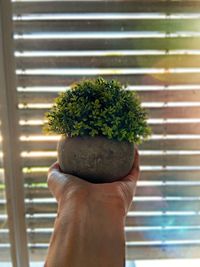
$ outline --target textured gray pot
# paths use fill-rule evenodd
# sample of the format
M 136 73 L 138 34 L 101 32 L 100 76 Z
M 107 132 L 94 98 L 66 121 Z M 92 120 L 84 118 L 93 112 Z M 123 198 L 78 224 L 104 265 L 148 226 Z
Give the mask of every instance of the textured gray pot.
M 89 181 L 95 183 L 99 183 L 112 182 L 117 180 L 127 175 L 130 171 L 133 164 L 134 158 L 134 144 L 129 142 L 123 141 L 112 140 L 102 136 L 90 137 L 91 136 L 75 137 L 68 137 L 62 136 L 58 143 L 57 149 L 58 153 L 58 161 L 62 171 L 66 173 L 72 174 Z

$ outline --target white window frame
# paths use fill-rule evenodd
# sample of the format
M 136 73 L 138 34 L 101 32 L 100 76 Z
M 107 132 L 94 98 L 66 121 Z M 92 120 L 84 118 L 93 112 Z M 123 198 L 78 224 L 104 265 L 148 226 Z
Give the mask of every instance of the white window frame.
M 12 32 L 12 5 L 10 0 L 0 0 L 0 76 L 0 101 L 2 121 L 3 151 L 3 158 L 5 174 L 6 196 L 8 219 L 8 224 L 11 248 L 11 254 L 13 267 L 29 267 L 28 250 L 25 217 L 24 190 L 21 159 L 20 156 L 20 148 L 19 137 L 20 135 L 18 122 L 17 103 L 16 80 L 15 73 L 14 50 Z

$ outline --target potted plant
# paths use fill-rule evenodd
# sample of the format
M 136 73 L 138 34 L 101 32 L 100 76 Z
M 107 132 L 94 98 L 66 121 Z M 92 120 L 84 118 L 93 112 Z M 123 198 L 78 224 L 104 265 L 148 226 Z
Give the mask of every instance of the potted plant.
M 47 122 L 44 129 L 48 132 L 53 132 L 61 135 L 57 148 L 59 165 L 64 173 L 69 173 L 95 183 L 110 182 L 115 181 L 123 177 L 129 173 L 134 161 L 134 145 L 139 144 L 151 134 L 151 130 L 147 123 L 147 113 L 145 109 L 141 107 L 140 101 L 135 91 L 126 90 L 125 86 L 121 85 L 119 81 L 113 80 L 109 81 L 100 77 L 96 79 L 83 80 L 72 85 L 70 89 L 63 92 L 55 99 L 55 103 L 49 112 L 46 114 Z

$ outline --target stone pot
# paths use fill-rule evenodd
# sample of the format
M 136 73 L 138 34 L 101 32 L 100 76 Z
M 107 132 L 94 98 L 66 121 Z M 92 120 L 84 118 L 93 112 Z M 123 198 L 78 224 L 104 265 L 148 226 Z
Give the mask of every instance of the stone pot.
M 134 144 L 124 141 L 111 140 L 103 136 L 97 136 L 93 137 L 89 136 L 73 137 L 61 136 L 57 148 L 58 156 L 58 160 L 61 170 L 65 173 L 72 174 L 93 183 L 101 183 L 112 182 L 120 179 L 126 176 L 130 171 L 132 167 L 134 159 Z

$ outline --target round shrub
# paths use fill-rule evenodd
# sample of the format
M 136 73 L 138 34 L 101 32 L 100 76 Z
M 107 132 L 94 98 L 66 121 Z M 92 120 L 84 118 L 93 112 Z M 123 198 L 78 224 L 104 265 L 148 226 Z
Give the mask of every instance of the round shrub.
M 70 89 L 63 92 L 55 99 L 55 103 L 51 109 L 46 115 L 47 122 L 44 128 L 46 132 L 51 132 L 66 135 L 71 137 L 80 136 L 104 136 L 110 139 L 115 139 L 121 141 L 127 141 L 139 144 L 151 134 L 151 130 L 147 123 L 147 111 L 141 107 L 141 104 L 136 92 L 127 90 L 119 81 L 113 80 L 106 80 L 100 77 L 101 78 L 84 80 L 72 85 Z

